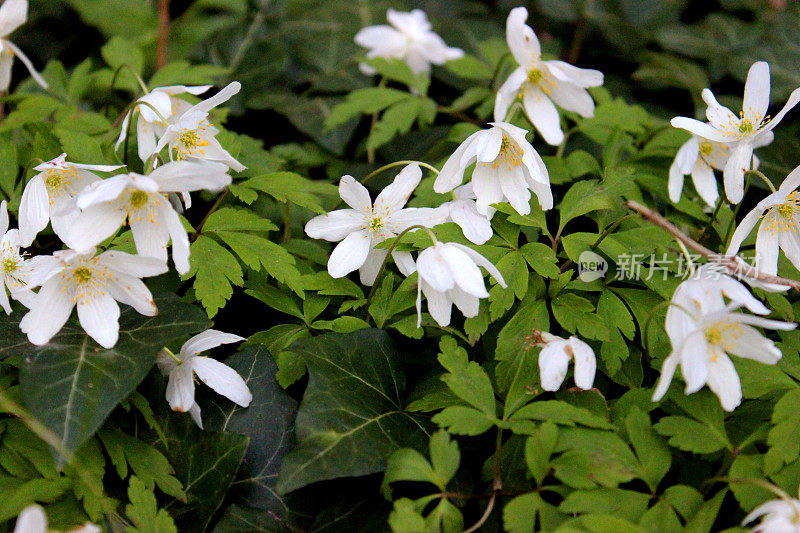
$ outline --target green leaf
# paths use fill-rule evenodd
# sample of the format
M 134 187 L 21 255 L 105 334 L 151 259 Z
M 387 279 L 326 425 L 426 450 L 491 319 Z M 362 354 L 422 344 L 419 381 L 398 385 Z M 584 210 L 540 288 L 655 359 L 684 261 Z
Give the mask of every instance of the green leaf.
M 555 252 L 549 247 L 542 243 L 527 243 L 521 247 L 520 251 L 527 262 L 533 270 L 543 277 L 553 278 L 557 278 L 560 272 L 557 262 L 557 258 Z
M 28 344 L 18 328 L 17 317 L 0 320 L 0 335 L 12 345 L 20 346 L 26 355 L 20 370 L 20 382 L 23 399 L 33 415 L 58 437 L 59 442 L 68 451 L 74 451 L 97 430 L 114 407 L 142 381 L 154 364 L 158 351 L 172 340 L 208 328 L 210 324 L 199 308 L 180 302 L 175 295 L 158 295 L 154 300 L 160 312 L 154 317 L 144 317 L 128 306 L 122 309 L 119 320 L 120 328 L 119 341 L 113 349 L 105 349 L 96 344 L 79 326 L 69 323 L 47 344 L 39 347 Z M 0 359 L 7 354 L 5 349 L 0 349 Z M 18 347 L 14 352 L 21 353 Z
M 380 118 L 374 125 L 367 139 L 366 146 L 367 149 L 374 149 L 382 146 L 392 140 L 396 136 L 408 133 L 421 111 L 423 102 L 419 97 L 409 96 L 408 97 L 389 106 L 382 114 Z
M 610 423 L 586 409 L 558 400 L 541 400 L 526 405 L 514 413 L 509 420 L 512 429 L 516 426 L 520 427 L 520 421 L 537 420 L 550 421 L 554 423 L 571 427 L 577 424 L 593 428 L 608 429 L 613 427 Z M 525 423 L 521 427 L 526 427 Z
M 347 96 L 346 101 L 334 107 L 329 115 L 325 120 L 325 127 L 330 129 L 342 124 L 360 114 L 370 114 L 378 112 L 408 97 L 409 93 L 395 89 L 380 87 L 369 87 L 350 92 Z
M 707 425 L 692 419 L 682 416 L 665 416 L 653 426 L 660 434 L 668 437 L 669 444 L 682 450 L 700 454 L 713 452 L 730 447 L 730 443 L 717 432 Z
M 170 515 L 163 509 L 158 509 L 156 499 L 151 489 L 146 488 L 145 484 L 136 477 L 132 476 L 129 483 L 128 496 L 131 503 L 125 506 L 125 513 L 133 523 L 135 527 L 128 527 L 124 530 L 128 533 L 177 533 L 177 529 Z
M 559 230 L 559 235 L 567 223 L 573 219 L 593 211 L 604 209 L 609 209 L 613 207 L 613 203 L 608 195 L 603 192 L 603 188 L 594 180 L 585 180 L 575 183 L 565 194 L 559 207 L 560 211 Z
M 561 455 L 552 462 L 555 476 L 568 485 L 580 489 L 594 488 L 598 486 L 613 487 L 636 478 L 639 471 L 638 461 L 628 446 L 615 433 L 579 428 L 562 428 L 559 433 L 558 445 L 555 451 L 564 451 Z
M 96 164 L 102 163 L 106 161 L 99 141 L 87 134 L 76 131 L 69 130 L 58 126 L 54 131 L 61 144 L 63 152 L 68 153 L 68 160 L 75 163 Z
M 800 440 L 795 438 L 800 430 L 800 410 L 796 409 L 800 401 L 800 390 L 794 389 L 783 395 L 775 404 L 772 415 L 772 425 L 767 438 L 767 443 L 770 447 L 764 457 L 764 469 L 766 474 L 774 474 L 785 464 L 793 463 L 800 455 Z
M 670 451 L 666 444 L 652 429 L 649 415 L 634 407 L 629 413 L 625 420 L 625 426 L 629 437 L 641 465 L 643 477 L 654 492 L 660 481 L 670 469 L 672 458 Z
M 278 479 L 277 492 L 286 493 L 317 481 L 380 472 L 385 468 L 385 461 L 391 452 L 402 447 L 419 448 L 427 438 L 426 431 L 419 421 L 403 409 L 402 403 L 405 379 L 396 347 L 385 332 L 374 329 L 364 329 L 348 334 L 327 334 L 298 341 L 290 349 L 305 359 L 310 378 L 296 420 L 297 446 L 284 459 Z
M 297 409 L 297 403 L 280 388 L 275 379 L 277 367 L 265 347 L 257 345 L 248 347 L 225 360 L 225 364 L 240 374 L 253 394 L 253 400 L 247 408 L 241 407 L 215 394 L 208 410 L 203 404 L 204 428 L 209 431 L 232 432 L 249 437 L 249 444 L 230 495 L 242 504 L 270 510 L 282 517 L 286 512 L 285 502 L 274 492 L 281 461 L 292 445 L 294 440 L 293 427 Z
M 243 209 L 227 207 L 223 207 L 212 213 L 207 219 L 203 227 L 203 232 L 234 231 L 254 231 L 267 232 L 279 229 L 270 220 L 266 219 L 247 209 Z
M 421 94 L 426 94 L 430 81 L 429 76 L 424 73 L 415 75 L 406 62 L 400 59 L 376 57 L 367 59 L 364 63 L 372 67 L 376 70 L 378 75 L 382 76 L 390 80 L 397 81 L 417 90 Z
M 481 434 L 492 428 L 497 420 L 488 418 L 486 414 L 481 411 L 471 407 L 461 406 L 451 406 L 446 408 L 432 418 L 432 421 L 453 434 L 473 436 Z
M 550 469 L 550 458 L 556 444 L 558 436 L 558 428 L 553 422 L 547 421 L 538 427 L 536 431 L 526 440 L 525 453 L 526 462 L 529 470 L 538 484 L 541 485 L 548 474 Z
M 441 345 L 442 352 L 439 356 L 439 361 L 448 372 L 441 377 L 453 393 L 465 402 L 479 410 L 489 419 L 496 419 L 496 410 L 494 392 L 489 377 L 478 363 L 468 361 L 466 351 L 462 348 L 457 346 L 454 339 L 448 337 L 442 340 Z
M 599 488 L 591 490 L 577 490 L 569 494 L 559 506 L 560 511 L 569 514 L 584 514 L 591 513 L 611 515 L 634 523 L 638 522 L 647 509 L 651 498 L 651 494 L 616 488 Z
M 135 38 L 156 32 L 157 26 L 157 17 L 152 5 L 146 0 L 68 0 L 69 4 L 79 13 L 83 21 L 88 25 L 96 27 L 107 37 L 115 35 L 120 35 Z
M 534 533 L 536 530 L 536 517 L 542 503 L 541 496 L 535 491 L 515 497 L 503 507 L 503 524 L 506 531 L 510 533 Z
M 257 270 L 263 269 L 267 273 L 278 281 L 285 284 L 300 296 L 304 293 L 300 273 L 295 266 L 295 258 L 281 246 L 265 238 L 253 234 L 235 231 L 226 231 L 218 230 L 214 232 L 231 248 L 248 267 Z
M 320 201 L 320 197 L 338 198 L 338 189 L 334 185 L 320 181 L 314 181 L 293 172 L 275 172 L 254 177 L 230 186 L 230 191 L 248 204 L 253 202 L 257 196 L 254 192 L 262 192 L 271 196 L 277 201 L 283 203 L 290 203 L 306 208 L 319 214 L 326 213 Z
M 242 270 L 237 260 L 232 254 L 213 239 L 201 234 L 191 245 L 190 252 L 190 271 L 186 277 L 196 276 L 193 285 L 196 297 L 201 303 L 211 318 L 224 306 L 226 301 L 233 295 L 232 285 L 240 286 L 244 283 Z
M 141 50 L 136 43 L 129 39 L 121 36 L 113 36 L 101 49 L 101 54 L 103 58 L 110 67 L 115 70 L 120 69 L 116 79 L 115 87 L 123 87 L 138 91 L 139 85 L 131 70 L 141 76 L 144 68 L 144 56 Z
M 17 151 L 15 146 L 8 135 L 3 135 L 0 139 L 0 190 L 3 190 L 5 198 L 13 198 L 17 179 L 19 171 L 17 155 Z

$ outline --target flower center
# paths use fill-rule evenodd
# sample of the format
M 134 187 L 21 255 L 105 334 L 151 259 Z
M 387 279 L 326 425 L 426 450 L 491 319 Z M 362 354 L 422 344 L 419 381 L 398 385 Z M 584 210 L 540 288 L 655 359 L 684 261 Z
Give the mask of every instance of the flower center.
M 134 209 L 138 209 L 145 205 L 148 201 L 148 197 L 147 193 L 143 191 L 138 190 L 131 193 L 130 200 L 131 205 Z
M 543 76 L 541 70 L 537 69 L 531 69 L 528 73 L 527 78 L 530 83 L 534 84 L 538 84 L 542 80 Z
M 740 325 L 736 323 L 722 322 L 718 322 L 705 327 L 704 332 L 706 340 L 710 346 L 719 347 L 726 351 L 730 351 L 734 344 L 735 339 L 741 335 L 742 329 Z M 716 363 L 717 357 L 716 352 L 710 359 Z
M 62 180 L 60 175 L 56 172 L 50 171 L 46 179 L 45 183 L 48 188 L 52 190 L 56 189 L 60 189 L 62 185 Z
M 86 267 L 78 267 L 73 272 L 73 277 L 78 283 L 82 284 L 86 284 L 91 280 L 93 275 L 92 270 Z
M 771 206 L 763 216 L 766 229 L 771 230 L 772 236 L 777 231 L 784 231 L 797 233 L 798 229 L 794 216 L 800 206 L 800 194 L 796 191 L 787 195 L 783 203 L 777 205 Z
M 754 128 L 753 123 L 748 119 L 743 119 L 739 125 L 739 133 L 744 135 L 752 133 Z
M 370 231 L 376 231 L 381 230 L 384 226 L 385 225 L 382 217 L 378 216 L 379 217 L 374 217 L 370 219 L 369 227 Z
M 18 267 L 17 260 L 13 258 L 7 258 L 3 260 L 2 265 L 3 270 L 7 275 L 17 270 Z
M 492 168 L 498 168 L 501 164 L 505 166 L 509 172 L 513 167 L 511 166 L 518 167 L 522 164 L 522 158 L 523 154 L 521 149 L 515 142 L 505 135 L 503 135 L 500 150 L 498 155 L 492 163 Z
M 778 209 L 779 214 L 785 218 L 790 218 L 794 211 L 794 206 L 789 203 L 784 203 L 779 206 Z
M 701 142 L 699 146 L 699 150 L 702 155 L 707 156 L 711 154 L 713 150 L 713 145 L 709 142 L 707 141 L 703 141 L 705 142 Z
M 197 147 L 200 141 L 200 138 L 196 130 L 189 130 L 187 129 L 179 134 L 177 140 L 181 143 L 187 147 L 192 148 Z

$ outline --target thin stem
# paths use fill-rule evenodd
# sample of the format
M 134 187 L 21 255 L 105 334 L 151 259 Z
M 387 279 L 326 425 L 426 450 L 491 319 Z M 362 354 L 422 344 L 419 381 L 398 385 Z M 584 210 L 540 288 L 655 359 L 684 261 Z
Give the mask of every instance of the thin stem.
M 117 80 L 119 74 L 123 68 L 127 68 L 130 73 L 134 76 L 141 88 L 146 95 L 149 91 L 149 90 L 140 75 L 129 65 L 126 63 L 117 67 L 114 72 L 110 86 L 110 89 L 113 89 Z
M 163 346 L 162 350 L 166 353 L 179 365 L 183 363 L 183 361 L 176 356 L 169 348 Z
M 683 242 L 676 238 L 675 240 L 682 252 L 687 261 L 687 266 L 690 272 L 690 277 L 694 276 L 695 272 L 694 265 L 688 250 Z
M 502 429 L 498 427 L 497 430 L 496 445 L 493 468 L 494 472 L 493 477 L 492 492 L 486 508 L 483 514 L 477 522 L 462 533 L 471 533 L 478 530 L 488 519 L 492 512 L 498 495 L 502 494 L 503 489 L 500 464 L 500 456 L 502 448 Z
M 382 280 L 389 258 L 397 245 L 406 234 L 413 230 L 425 228 L 432 235 L 432 231 L 424 226 L 420 225 L 415 225 L 406 229 L 397 235 L 395 239 L 390 246 L 385 257 L 381 264 L 380 268 L 368 295 L 366 302 L 365 321 L 369 316 L 369 306 L 377 288 Z M 435 236 L 432 236 L 435 245 Z
M 643 326 L 642 333 L 642 343 L 646 352 L 649 352 L 649 327 L 652 320 L 661 309 L 665 307 L 675 307 L 683 311 L 690 316 L 695 316 L 689 310 L 679 304 L 672 302 L 669 300 L 665 300 L 656 305 L 649 314 Z
M 158 110 L 158 109 L 151 104 L 145 101 L 137 100 L 133 103 L 136 107 L 141 106 L 145 106 L 151 109 L 165 125 L 169 122 L 167 120 Z M 134 110 L 135 112 L 135 107 Z
M 587 27 L 587 21 L 585 17 L 581 16 L 576 25 L 570 49 L 567 60 L 569 63 L 574 64 L 578 61 L 585 36 Z
M 755 175 L 762 179 L 766 184 L 772 193 L 777 192 L 774 186 L 767 176 L 761 172 L 755 169 L 750 169 L 745 172 L 746 175 Z
M 522 105 L 519 101 L 515 101 L 509 109 L 503 122 L 510 123 L 513 117 L 515 116 L 516 112 L 522 109 Z
M 158 36 L 156 58 L 156 69 L 159 69 L 166 65 L 167 61 L 168 42 L 170 21 L 170 0 L 158 0 Z
M 371 179 L 375 176 L 384 171 L 391 168 L 399 166 L 403 166 L 416 163 L 420 166 L 432 171 L 437 175 L 439 174 L 439 170 L 429 164 L 420 161 L 408 160 L 401 160 L 382 166 L 375 170 L 369 173 L 361 182 L 362 185 L 367 183 Z
M 265 15 L 263 11 L 258 11 L 254 17 L 243 39 L 237 49 L 229 65 L 228 69 L 232 74 L 238 66 L 246 51 L 254 41 L 256 33 L 263 24 L 265 19 Z
M 717 204 L 713 212 L 710 220 L 707 225 L 706 225 L 698 236 L 696 240 L 699 242 L 702 238 L 706 232 L 713 224 L 716 220 L 716 218 L 724 202 L 723 197 L 719 197 Z
M 615 221 L 604 230 L 590 247 L 592 251 L 597 248 L 601 242 L 623 222 L 636 216 L 635 214 L 627 214 Z M 560 269 L 561 273 L 565 272 L 575 262 L 569 258 Z
M 287 242 L 291 237 L 291 210 L 290 203 L 286 202 L 284 206 L 284 219 L 283 238 L 283 242 Z
M 378 112 L 372 113 L 370 129 L 367 142 L 369 145 L 369 139 L 372 134 L 378 119 Z M 373 164 L 375 160 L 375 147 L 367 147 L 367 161 L 369 164 Z M 385 87 L 388 81 L 385 77 L 382 77 L 378 85 L 378 88 L 382 88 Z
M 469 528 L 462 533 L 472 533 L 476 531 L 487 521 L 493 510 L 494 506 L 498 493 L 497 491 L 493 491 L 491 495 L 486 508 L 483 514 L 479 520 Z
M 512 56 L 511 52 L 505 52 L 498 61 L 492 76 L 490 86 L 494 87 L 497 81 L 497 79 L 501 72 L 503 66 L 507 59 L 511 58 Z
M 723 482 L 732 483 L 751 484 L 772 492 L 774 494 L 784 501 L 788 501 L 793 499 L 789 494 L 779 487 L 765 480 L 756 478 L 742 478 L 720 477 L 717 477 L 707 480 L 707 482 L 719 481 Z
M 222 194 L 218 197 L 216 201 L 212 206 L 198 225 L 189 242 L 194 242 L 200 234 L 204 225 L 208 219 L 220 206 L 225 197 L 229 194 L 229 189 L 226 188 Z
M 764 273 L 748 265 L 736 256 L 727 256 L 714 252 L 690 238 L 658 213 L 634 201 L 630 200 L 625 204 L 631 209 L 641 214 L 644 218 L 661 227 L 681 241 L 689 248 L 711 261 L 727 267 L 733 275 L 745 277 L 769 283 L 788 286 L 800 292 L 800 282 Z

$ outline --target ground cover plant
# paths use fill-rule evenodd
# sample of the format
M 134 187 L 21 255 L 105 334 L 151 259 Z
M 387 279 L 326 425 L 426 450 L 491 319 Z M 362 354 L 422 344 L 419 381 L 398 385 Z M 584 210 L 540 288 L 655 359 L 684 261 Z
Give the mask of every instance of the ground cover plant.
M 621 532 L 800 531 L 800 334 L 797 330 L 800 248 L 799 6 L 777 0 L 700 2 L 540 0 L 522 5 L 504 1 L 170 0 L 4 0 L 0 6 L 0 479 L 0 531 L 253 532 Z

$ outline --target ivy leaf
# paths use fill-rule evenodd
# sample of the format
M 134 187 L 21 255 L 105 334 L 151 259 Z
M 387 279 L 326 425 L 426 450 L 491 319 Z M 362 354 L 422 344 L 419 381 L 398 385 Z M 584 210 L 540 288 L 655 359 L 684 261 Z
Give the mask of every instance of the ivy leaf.
M 264 346 L 256 345 L 246 348 L 228 358 L 224 363 L 240 374 L 253 394 L 253 400 L 247 408 L 243 408 L 218 395 L 214 395 L 211 409 L 203 408 L 205 430 L 235 432 L 249 437 L 249 444 L 245 454 L 232 492 L 241 504 L 270 510 L 282 517 L 286 512 L 285 504 L 274 491 L 281 461 L 294 442 L 293 426 L 297 408 L 296 402 L 281 389 L 275 378 L 277 366 Z
M 279 493 L 286 493 L 317 481 L 379 472 L 385 468 L 385 460 L 393 450 L 403 447 L 419 448 L 427 439 L 427 433 L 422 423 L 403 409 L 402 401 L 405 382 L 398 351 L 386 332 L 374 329 L 363 329 L 349 334 L 332 333 L 297 341 L 290 349 L 305 359 L 310 378 L 296 420 L 297 445 L 284 459 L 278 479 L 277 489 Z
M 209 317 L 213 317 L 224 306 L 226 301 L 233 295 L 232 285 L 240 286 L 244 283 L 242 270 L 239 263 L 231 253 L 212 238 L 201 235 L 191 244 L 190 270 L 185 279 L 190 279 L 194 274 L 195 278 L 193 285 L 196 297 L 206 310 Z
M 144 317 L 128 306 L 121 306 L 119 341 L 113 349 L 105 349 L 96 344 L 78 325 L 69 322 L 48 344 L 37 347 L 24 342 L 24 335 L 19 331 L 16 317 L 0 319 L 0 336 L 21 347 L 25 356 L 20 369 L 20 383 L 23 399 L 33 415 L 58 437 L 60 444 L 68 451 L 74 451 L 97 430 L 116 405 L 130 394 L 145 377 L 155 362 L 158 351 L 172 340 L 207 328 L 211 325 L 199 308 L 180 302 L 175 295 L 165 294 L 154 298 L 160 313 L 154 317 Z

